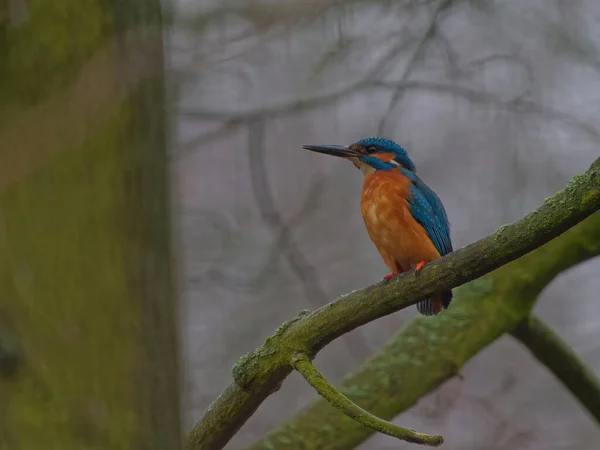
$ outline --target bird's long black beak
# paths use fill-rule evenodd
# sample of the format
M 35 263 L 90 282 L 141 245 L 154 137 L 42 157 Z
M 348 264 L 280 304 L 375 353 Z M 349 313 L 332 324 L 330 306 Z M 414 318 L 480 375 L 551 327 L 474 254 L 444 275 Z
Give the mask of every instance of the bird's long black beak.
M 346 146 L 336 145 L 302 145 L 303 149 L 334 156 L 347 158 L 360 156 L 360 153 Z

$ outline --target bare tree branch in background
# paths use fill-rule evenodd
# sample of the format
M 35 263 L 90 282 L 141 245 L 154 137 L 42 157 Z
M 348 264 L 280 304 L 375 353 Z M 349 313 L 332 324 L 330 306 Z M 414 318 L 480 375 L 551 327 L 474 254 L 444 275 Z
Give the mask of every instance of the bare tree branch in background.
M 217 232 L 220 245 L 220 256 L 209 255 L 206 259 L 211 262 L 207 269 L 201 273 L 194 274 L 188 278 L 188 283 L 193 286 L 205 282 L 207 278 L 212 282 L 231 291 L 256 294 L 265 288 L 270 277 L 277 276 L 279 254 L 273 247 L 255 274 L 239 274 L 226 271 L 226 267 L 230 266 L 236 255 L 237 250 L 235 243 L 243 237 L 243 232 L 230 223 L 225 216 L 214 211 L 194 210 L 187 214 L 187 220 L 191 222 L 194 229 L 203 229 Z M 304 217 L 305 210 L 301 210 L 300 214 Z
M 306 25 L 321 19 L 333 10 L 337 10 L 338 17 L 342 17 L 346 12 L 350 12 L 362 4 L 372 6 L 378 4 L 389 9 L 401 8 L 404 16 L 423 7 L 427 7 L 429 3 L 435 4 L 438 0 L 433 0 L 417 5 L 411 0 L 404 1 L 376 0 L 304 0 L 300 2 L 284 2 L 280 3 L 266 2 L 254 2 L 242 5 L 234 2 L 223 2 L 217 7 L 189 18 L 183 18 L 181 25 L 197 34 L 201 34 L 207 40 L 206 32 L 220 26 L 226 30 L 227 19 L 233 18 L 241 19 L 249 25 L 233 36 L 221 35 L 217 32 L 215 38 L 208 40 L 208 45 L 190 48 L 178 48 L 179 54 L 187 54 L 189 66 L 196 68 L 209 64 L 220 63 L 250 54 L 259 49 L 263 49 L 267 42 L 283 38 L 301 25 Z M 338 58 L 338 52 L 346 47 L 332 48 L 316 68 L 315 75 L 328 63 Z M 225 53 L 226 48 L 250 38 L 255 42 L 235 52 Z M 402 32 L 404 47 L 411 42 Z M 391 62 L 396 58 L 390 57 L 387 62 Z M 401 53 L 397 48 L 395 57 Z M 190 67 L 186 67 L 186 72 L 190 72 Z
M 315 178 L 311 183 L 301 208 L 290 218 L 282 229 L 275 227 L 274 232 L 276 236 L 266 257 L 263 264 L 257 264 L 260 268 L 257 273 L 250 276 L 241 276 L 225 272 L 225 267 L 230 265 L 235 256 L 232 252 L 234 238 L 243 234 L 243 230 L 237 230 L 218 214 L 207 211 L 196 211 L 195 214 L 203 217 L 210 227 L 220 233 L 223 251 L 221 257 L 213 258 L 213 262 L 206 272 L 211 280 L 225 288 L 248 293 L 257 293 L 267 285 L 269 278 L 277 276 L 277 264 L 281 255 L 280 247 L 290 239 L 290 233 L 293 228 L 300 225 L 308 219 L 313 211 L 319 207 L 319 197 L 322 191 L 323 179 Z M 271 213 L 272 209 L 265 207 L 270 203 L 261 198 L 257 201 L 262 216 L 268 215 L 270 219 L 274 217 Z M 267 178 L 260 181 L 261 187 L 255 190 L 262 194 L 265 188 L 269 188 Z M 192 282 L 200 281 L 201 276 L 191 278 Z M 283 225 L 283 219 L 279 215 L 279 211 L 274 211 Z M 273 225 L 273 221 L 269 220 L 268 225 Z M 269 190 L 269 196 L 273 197 Z M 195 225 L 199 228 L 203 225 Z M 314 307 L 322 306 L 318 304 Z
M 269 278 L 277 276 L 277 267 L 278 261 L 281 255 L 280 248 L 282 240 L 288 238 L 288 229 L 291 230 L 302 223 L 310 217 L 311 213 L 317 209 L 319 205 L 319 196 L 322 191 L 322 181 L 316 178 L 310 185 L 303 205 L 300 210 L 289 219 L 286 229 L 280 232 L 276 237 L 272 244 L 264 263 L 259 265 L 260 269 L 255 275 L 243 279 L 239 278 L 235 278 L 224 272 L 222 267 L 230 263 L 229 258 L 222 258 L 212 265 L 208 271 L 213 281 L 228 289 L 234 288 L 244 292 L 256 293 L 264 288 L 268 282 Z M 224 239 L 223 246 L 226 250 L 228 243 Z
M 436 7 L 429 25 L 411 57 L 408 61 L 405 69 L 400 81 L 402 83 L 407 81 L 411 76 L 419 60 L 422 59 L 431 40 L 437 37 L 438 22 L 444 13 L 451 7 L 453 0 L 441 0 L 440 4 Z M 406 91 L 399 87 L 394 93 L 386 110 L 382 117 L 378 126 L 378 135 L 383 135 L 387 124 L 392 115 L 394 110 L 402 100 L 403 96 Z
M 559 336 L 555 334 L 549 326 L 535 316 L 526 317 L 511 333 L 514 337 L 530 350 L 534 357 L 550 370 L 556 377 L 582 404 L 600 425 L 600 381 Z
M 205 120 L 226 119 L 215 131 L 209 132 L 182 144 L 177 153 L 181 152 L 183 157 L 189 151 L 197 151 L 200 144 L 205 144 L 230 132 L 232 128 L 242 125 L 258 117 L 266 118 L 293 114 L 335 102 L 352 93 L 365 90 L 380 90 L 396 92 L 414 91 L 433 92 L 440 94 L 453 96 L 467 100 L 474 104 L 494 108 L 498 111 L 504 111 L 517 114 L 524 114 L 555 122 L 583 132 L 587 135 L 596 139 L 600 138 L 600 130 L 570 114 L 524 99 L 522 93 L 510 99 L 504 99 L 499 95 L 455 84 L 421 81 L 370 81 L 357 84 L 334 93 L 315 98 L 297 101 L 285 104 L 243 113 L 211 111 L 183 110 L 179 113 L 185 117 L 192 117 Z
M 581 130 L 595 137 L 600 135 L 596 128 L 564 112 L 527 100 L 533 79 L 532 72 L 528 62 L 517 56 L 502 52 L 474 60 L 461 67 L 458 55 L 440 29 L 440 22 L 466 2 L 458 0 L 439 0 L 417 3 L 409 1 L 402 2 L 350 0 L 328 0 L 324 2 L 317 1 L 284 3 L 276 6 L 270 3 L 255 2 L 247 6 L 227 2 L 200 16 L 201 27 L 231 16 L 244 18 L 254 25 L 254 32 L 277 29 L 289 32 L 291 25 L 315 20 L 331 9 L 344 10 L 367 4 L 384 6 L 392 11 L 396 8 L 405 17 L 417 11 L 433 10 L 432 17 L 422 33 L 417 32 L 412 36 L 403 29 L 388 34 L 381 40 L 374 39 L 371 49 L 380 47 L 378 43 L 395 40 L 394 44 L 379 57 L 378 61 L 357 80 L 351 81 L 341 88 L 311 96 L 302 95 L 298 100 L 278 105 L 271 105 L 245 112 L 233 111 L 203 111 L 183 107 L 179 112 L 182 118 L 215 122 L 213 129 L 181 144 L 178 151 L 182 157 L 188 152 L 196 150 L 202 145 L 225 136 L 233 129 L 244 125 L 258 117 L 268 118 L 293 114 L 332 104 L 358 92 L 372 92 L 390 90 L 391 98 L 387 110 L 383 112 L 378 128 L 379 134 L 383 134 L 399 102 L 407 91 L 428 91 L 431 82 L 431 91 L 464 98 L 478 105 L 518 114 L 524 113 L 533 115 L 542 119 L 563 120 L 565 124 Z M 473 88 L 470 73 L 494 61 L 516 62 L 526 70 L 527 86 L 510 100 L 487 90 Z M 439 44 L 443 50 L 456 83 L 433 82 L 422 80 L 409 81 L 425 51 L 433 43 Z M 550 26 L 549 36 L 566 47 L 578 49 L 573 54 L 587 61 L 596 59 L 583 39 Z M 360 40 L 343 38 L 339 41 L 340 45 L 326 52 L 321 60 L 316 65 L 313 76 L 318 76 L 331 62 L 338 62 L 341 55 Z M 409 55 L 402 75 L 397 82 L 383 81 L 383 76 L 396 65 L 415 42 L 416 49 Z M 473 2 L 472 7 L 486 10 L 485 2 Z M 469 83 L 468 89 L 455 77 L 459 75 L 467 75 L 463 81 Z M 440 85 L 445 85 L 442 93 Z
M 416 40 L 407 35 L 403 29 L 386 35 L 383 40 L 395 39 L 396 43 L 390 47 L 366 73 L 362 74 L 359 80 L 351 82 L 346 86 L 336 91 L 309 97 L 302 95 L 299 100 L 284 105 L 262 108 L 258 110 L 242 113 L 216 112 L 180 109 L 179 113 L 182 117 L 221 122 L 214 130 L 204 133 L 189 141 L 183 143 L 179 146 L 178 153 L 184 156 L 187 152 L 197 150 L 199 145 L 204 145 L 227 134 L 232 129 L 245 124 L 259 116 L 266 118 L 291 114 L 316 108 L 320 106 L 331 104 L 350 95 L 371 87 L 370 82 L 379 80 L 386 70 L 392 66 Z M 336 52 L 332 51 L 325 55 L 317 65 L 313 73 L 313 78 L 319 75 L 326 65 L 337 58 L 342 49 L 338 47 Z M 417 50 L 412 56 L 413 60 L 419 57 L 433 34 L 427 31 L 417 44 Z M 324 6 L 346 7 L 363 1 L 348 0 L 342 1 L 335 0 Z M 412 9 L 419 10 L 408 0 L 400 3 L 405 13 L 409 13 Z M 450 6 L 451 2 L 447 0 L 443 0 L 444 9 Z M 421 6 L 428 7 L 427 1 Z M 431 4 L 436 4 L 438 0 L 434 0 Z M 438 13 L 436 13 L 434 19 L 436 21 Z M 383 0 L 382 4 L 389 3 Z M 414 61 L 409 66 L 413 65 Z

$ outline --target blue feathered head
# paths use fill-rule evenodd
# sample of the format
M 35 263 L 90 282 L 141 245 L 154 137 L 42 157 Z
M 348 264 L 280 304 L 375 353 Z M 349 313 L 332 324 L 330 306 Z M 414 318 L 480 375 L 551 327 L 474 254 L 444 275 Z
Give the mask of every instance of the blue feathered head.
M 350 159 L 358 166 L 361 164 L 369 166 L 376 170 L 389 170 L 400 167 L 407 169 L 414 172 L 416 169 L 414 164 L 408 155 L 405 149 L 393 141 L 380 137 L 368 137 L 359 140 L 349 146 L 329 145 L 304 145 L 303 148 L 309 150 L 317 152 Z

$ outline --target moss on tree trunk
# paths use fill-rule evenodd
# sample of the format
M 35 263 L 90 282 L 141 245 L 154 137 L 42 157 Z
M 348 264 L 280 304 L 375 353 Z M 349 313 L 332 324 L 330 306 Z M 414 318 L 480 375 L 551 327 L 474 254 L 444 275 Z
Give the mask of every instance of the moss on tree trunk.
M 22 10 L 15 10 L 16 1 L 0 3 L 0 449 L 176 449 L 180 444 L 176 322 L 176 306 L 172 280 L 168 180 L 164 107 L 159 0 L 113 2 L 106 0 L 21 1 Z

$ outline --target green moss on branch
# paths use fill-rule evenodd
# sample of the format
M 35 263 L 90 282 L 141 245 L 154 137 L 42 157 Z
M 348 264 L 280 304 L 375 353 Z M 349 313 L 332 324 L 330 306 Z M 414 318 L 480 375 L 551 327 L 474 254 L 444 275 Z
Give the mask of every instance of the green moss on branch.
M 423 445 L 436 446 L 442 445 L 443 441 L 442 436 L 436 435 L 428 435 L 395 425 L 373 415 L 361 408 L 350 400 L 334 387 L 314 366 L 306 355 L 302 354 L 296 354 L 293 358 L 292 365 L 322 397 L 348 417 L 360 424 L 372 430 L 409 442 Z

